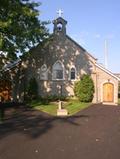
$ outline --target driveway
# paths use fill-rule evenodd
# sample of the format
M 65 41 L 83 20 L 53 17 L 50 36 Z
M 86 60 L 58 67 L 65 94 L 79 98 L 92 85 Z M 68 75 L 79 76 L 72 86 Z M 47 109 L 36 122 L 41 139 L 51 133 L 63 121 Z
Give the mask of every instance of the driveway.
M 17 114 L 12 117 L 11 115 L 8 115 L 7 118 L 3 124 L 0 124 L 0 159 L 120 159 L 120 106 L 107 106 L 98 104 L 100 105 L 93 105 L 86 109 L 78 113 L 72 117 L 59 118 L 57 117 L 52 117 L 42 112 L 29 110 L 25 111 L 18 111 Z

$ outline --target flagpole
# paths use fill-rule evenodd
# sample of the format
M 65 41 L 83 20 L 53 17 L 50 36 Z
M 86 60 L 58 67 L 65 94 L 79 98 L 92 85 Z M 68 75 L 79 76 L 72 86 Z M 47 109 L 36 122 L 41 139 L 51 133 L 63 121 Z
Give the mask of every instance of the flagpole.
M 105 38 L 104 47 L 104 63 L 106 70 L 108 67 L 108 44 L 106 39 Z

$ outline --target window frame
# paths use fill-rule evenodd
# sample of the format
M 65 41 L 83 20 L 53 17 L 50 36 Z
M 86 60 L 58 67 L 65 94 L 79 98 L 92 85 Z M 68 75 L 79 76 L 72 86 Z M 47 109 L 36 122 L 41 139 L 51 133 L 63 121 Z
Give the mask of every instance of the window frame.
M 69 80 L 74 81 L 76 80 L 76 70 L 75 66 L 71 66 L 69 73 Z M 75 77 L 73 80 L 71 77 L 71 72 L 72 74 L 71 70 L 74 69 Z
M 52 67 L 52 80 L 64 80 L 65 79 L 64 76 L 64 72 L 65 72 L 63 63 L 62 62 L 58 60 L 58 61 L 55 62 Z M 54 68 L 57 63 L 60 63 L 61 67 L 62 65 L 62 70 L 63 78 L 55 78 L 56 74 L 55 76 L 54 73 L 55 69 Z
M 47 79 L 48 81 L 48 69 L 46 64 L 43 64 L 40 69 L 39 71 L 40 73 L 40 80 L 46 81 Z M 43 74 L 43 78 L 42 76 Z

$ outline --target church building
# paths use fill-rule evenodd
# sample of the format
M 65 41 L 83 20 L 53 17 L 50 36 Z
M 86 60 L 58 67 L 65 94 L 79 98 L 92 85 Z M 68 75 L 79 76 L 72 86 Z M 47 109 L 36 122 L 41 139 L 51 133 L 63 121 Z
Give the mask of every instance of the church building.
M 74 83 L 79 80 L 80 80 L 83 74 L 88 74 L 92 77 L 94 84 L 95 91 L 93 101 L 91 102 L 95 103 L 116 104 L 118 103 L 118 82 L 120 79 L 111 72 L 102 66 L 97 63 L 97 59 L 90 54 L 86 49 L 81 46 L 70 37 L 67 33 L 66 27 L 67 21 L 60 16 L 53 21 L 53 33 L 48 41 L 41 46 L 40 44 L 30 50 L 30 55 L 24 60 L 21 63 L 22 70 L 19 77 L 22 82 L 18 82 L 14 90 L 14 97 L 18 98 L 19 100 L 23 100 L 24 92 L 24 87 L 29 81 L 33 77 L 35 77 L 39 87 L 39 96 L 57 95 L 70 96 L 74 96 Z

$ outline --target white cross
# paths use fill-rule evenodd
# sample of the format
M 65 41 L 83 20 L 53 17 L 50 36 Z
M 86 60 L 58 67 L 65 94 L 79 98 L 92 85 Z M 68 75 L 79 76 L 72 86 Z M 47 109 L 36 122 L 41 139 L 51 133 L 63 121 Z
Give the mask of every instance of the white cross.
M 63 12 L 60 8 L 57 12 L 58 16 L 61 17 L 62 17 Z

